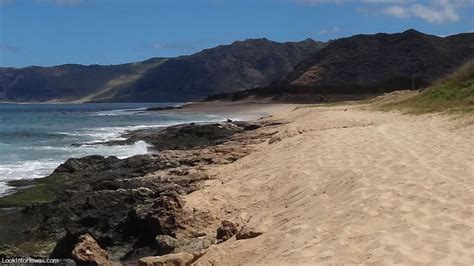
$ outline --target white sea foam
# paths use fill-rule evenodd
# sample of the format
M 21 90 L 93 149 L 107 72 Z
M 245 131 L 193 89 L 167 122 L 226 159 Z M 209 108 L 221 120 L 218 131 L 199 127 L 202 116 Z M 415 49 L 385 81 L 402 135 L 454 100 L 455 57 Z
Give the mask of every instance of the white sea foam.
M 131 145 L 119 145 L 115 146 L 99 145 L 83 145 L 79 147 L 76 153 L 81 156 L 85 156 L 89 154 L 94 154 L 106 156 L 116 156 L 121 159 L 129 157 L 134 155 L 141 154 L 147 154 L 151 145 L 143 141 L 138 141 Z
M 122 159 L 125 158 L 135 155 L 148 153 L 148 152 L 151 147 L 151 145 L 143 141 L 137 141 L 139 142 L 135 142 L 133 145 L 127 146 L 117 146 L 116 149 L 124 148 L 123 152 L 117 151 L 118 152 L 116 155 L 117 157 Z
M 78 148 L 75 148 L 74 152 L 61 160 L 55 161 L 51 160 L 45 161 L 26 161 L 16 164 L 6 164 L 0 165 L 0 195 L 4 195 L 13 188 L 7 185 L 7 180 L 31 179 L 43 177 L 49 175 L 60 164 L 70 157 L 81 157 L 92 154 L 96 154 L 106 156 L 116 156 L 121 159 L 123 159 L 135 155 L 148 153 L 149 149 L 151 145 L 143 141 L 137 141 L 133 145 L 113 146 L 104 146 L 100 145 L 82 146 Z M 50 147 L 46 146 L 33 147 L 35 149 L 58 149 L 71 151 L 71 148 Z
M 45 150 L 62 151 L 68 151 L 72 148 L 68 147 L 50 146 L 33 146 L 29 147 L 17 147 L 17 149 L 22 150 L 33 150 L 38 151 Z
M 146 111 L 147 108 L 139 108 L 135 109 L 120 109 L 105 111 L 101 111 L 92 113 L 91 116 L 110 116 L 129 115 L 135 115 L 143 112 Z
M 49 174 L 52 168 L 56 167 L 58 164 L 58 162 L 50 161 L 26 161 L 21 163 L 16 164 L 12 164 L 0 165 L 0 180 L 4 180 L 8 178 L 9 180 L 24 179 L 28 179 L 37 178 Z
M 87 128 L 83 130 L 79 131 L 65 132 L 55 132 L 61 134 L 66 134 L 70 136 L 80 137 L 84 137 L 89 138 L 88 143 L 97 143 L 106 141 L 119 140 L 125 140 L 120 136 L 124 133 L 128 131 L 132 131 L 141 129 L 165 127 L 174 123 L 169 123 L 165 124 L 145 125 L 130 126 L 118 127 L 107 127 Z M 175 123 L 178 124 L 178 122 Z
M 16 164 L 12 164 L 0 165 L 0 195 L 4 194 L 12 188 L 6 184 L 6 180 L 32 179 L 42 177 L 47 175 L 51 173 L 59 164 L 59 162 L 49 161 L 27 161 L 20 163 Z

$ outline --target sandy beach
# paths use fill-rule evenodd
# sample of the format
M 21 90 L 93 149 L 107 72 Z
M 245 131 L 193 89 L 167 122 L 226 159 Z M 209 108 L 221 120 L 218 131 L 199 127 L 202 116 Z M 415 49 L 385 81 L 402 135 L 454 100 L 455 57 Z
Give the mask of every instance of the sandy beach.
M 1 197 L 0 240 L 15 244 L 20 249 L 10 248 L 3 251 L 17 256 L 68 257 L 75 245 L 92 245 L 101 260 L 99 265 L 115 262 L 143 265 L 155 265 L 160 261 L 181 261 L 182 265 L 306 265 L 335 264 L 471 265 L 474 260 L 474 138 L 474 118 L 468 115 L 460 116 L 435 114 L 415 115 L 376 111 L 373 105 L 357 103 L 314 105 L 243 102 L 193 103 L 171 112 L 213 114 L 234 119 L 240 117 L 255 121 L 225 121 L 217 123 L 190 123 L 127 133 L 125 142 L 147 141 L 158 152 L 125 158 L 90 156 L 68 159 L 49 176 L 17 186 L 28 186 L 9 196 Z
M 204 188 L 185 196 L 185 207 L 197 217 L 206 217 L 207 223 L 192 225 L 212 234 L 224 219 L 262 234 L 254 238 L 238 240 L 234 237 L 219 245 L 212 245 L 204 256 L 197 261 L 197 265 L 253 265 L 258 264 L 283 265 L 334 263 L 404 264 L 471 265 L 474 261 L 474 163 L 474 124 L 472 118 L 435 115 L 412 116 L 374 111 L 362 105 L 354 105 L 327 107 L 322 106 L 270 105 L 259 105 L 259 110 L 272 114 L 268 119 L 285 123 L 277 127 L 258 129 L 274 136 L 270 140 L 253 146 L 254 152 L 232 163 L 212 167 L 206 170 L 213 179 L 206 181 Z M 201 110 L 210 107 L 206 104 L 182 109 L 184 111 Z

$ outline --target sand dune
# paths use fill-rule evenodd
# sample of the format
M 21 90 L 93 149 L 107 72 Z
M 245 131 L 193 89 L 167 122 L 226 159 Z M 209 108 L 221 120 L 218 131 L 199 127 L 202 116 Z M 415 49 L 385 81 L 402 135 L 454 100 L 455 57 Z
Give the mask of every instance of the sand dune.
M 332 107 L 301 107 L 289 112 L 274 115 L 273 119 L 290 122 L 275 129 L 261 129 L 275 131 L 271 143 L 257 144 L 255 152 L 231 164 L 221 166 L 209 170 L 214 179 L 209 181 L 205 188 L 189 195 L 186 199 L 186 205 L 197 213 L 215 218 L 208 230 L 215 230 L 222 217 L 250 227 L 259 227 L 264 233 L 256 238 L 241 240 L 231 239 L 219 245 L 213 245 L 196 264 L 269 264 L 273 265 L 337 263 L 398 264 L 429 264 L 446 265 L 453 264 L 474 265 L 474 127 L 471 118 L 456 119 L 437 115 L 412 116 L 363 110 L 359 105 Z

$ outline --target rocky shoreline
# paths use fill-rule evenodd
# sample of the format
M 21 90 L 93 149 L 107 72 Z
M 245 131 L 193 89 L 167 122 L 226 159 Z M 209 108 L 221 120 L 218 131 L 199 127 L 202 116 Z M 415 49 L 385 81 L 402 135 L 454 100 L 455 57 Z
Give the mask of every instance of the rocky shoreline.
M 117 262 L 135 264 L 140 258 L 175 253 L 193 254 L 189 260 L 195 259 L 210 245 L 224 241 L 231 235 L 237 233 L 237 225 L 223 220 L 221 229 L 212 234 L 197 230 L 195 224 L 205 224 L 207 218 L 185 207 L 182 197 L 199 189 L 204 181 L 210 178 L 205 171 L 214 165 L 234 162 L 252 152 L 252 145 L 269 139 L 272 134 L 257 130 L 262 127 L 274 127 L 277 123 L 260 120 L 259 122 L 228 122 L 208 124 L 185 124 L 159 129 L 149 129 L 129 132 L 124 135 L 126 140 L 108 144 L 113 145 L 127 144 L 142 140 L 152 145 L 155 153 L 134 156 L 124 159 L 113 157 L 91 156 L 69 159 L 47 177 L 30 181 L 11 182 L 19 188 L 15 194 L 0 198 L 0 238 L 3 246 L 0 251 L 0 257 L 28 256 L 38 258 L 58 258 L 70 263 L 89 265 Z M 82 254 L 95 249 L 97 254 Z

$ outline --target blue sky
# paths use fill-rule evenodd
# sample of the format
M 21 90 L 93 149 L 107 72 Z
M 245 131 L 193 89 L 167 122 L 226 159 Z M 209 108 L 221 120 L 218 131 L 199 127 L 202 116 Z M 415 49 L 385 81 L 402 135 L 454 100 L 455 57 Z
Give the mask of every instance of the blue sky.
M 357 1 L 297 0 L 198 0 L 191 1 L 173 0 L 0 0 L 0 66 L 22 67 L 32 65 L 48 66 L 69 63 L 92 64 L 115 64 L 142 60 L 152 57 L 168 57 L 192 53 L 221 44 L 228 44 L 235 40 L 264 37 L 278 41 L 295 41 L 311 38 L 324 41 L 360 33 L 399 32 L 412 28 L 428 33 L 442 36 L 474 31 L 474 0 L 361 0 Z

